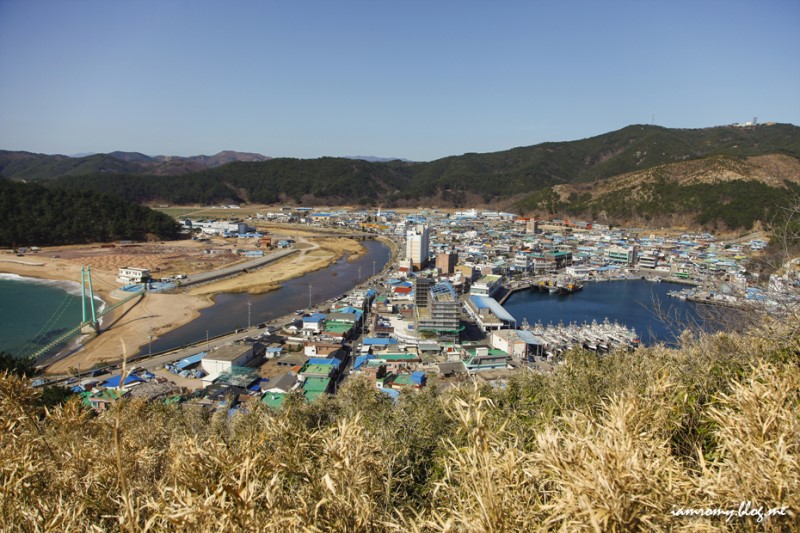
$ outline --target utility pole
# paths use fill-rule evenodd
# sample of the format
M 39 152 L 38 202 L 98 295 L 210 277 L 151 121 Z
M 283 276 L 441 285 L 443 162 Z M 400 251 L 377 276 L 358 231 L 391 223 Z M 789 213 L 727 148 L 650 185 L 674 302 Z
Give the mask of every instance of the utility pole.
M 252 302 L 250 301 L 247 302 L 248 312 L 248 330 L 250 329 L 251 325 L 251 310 Z
M 309 302 L 308 306 L 310 312 L 311 309 L 312 303 L 312 285 L 310 284 L 308 285 L 309 293 Z
M 207 348 L 207 352 L 210 352 L 210 350 L 209 335 L 208 330 L 206 330 L 206 334 Z
M 358 269 L 358 281 L 360 284 L 361 280 L 361 266 L 359 266 Z
M 374 277 L 376 273 L 375 271 L 376 267 L 376 262 L 377 261 L 373 260 L 373 272 L 372 276 Z

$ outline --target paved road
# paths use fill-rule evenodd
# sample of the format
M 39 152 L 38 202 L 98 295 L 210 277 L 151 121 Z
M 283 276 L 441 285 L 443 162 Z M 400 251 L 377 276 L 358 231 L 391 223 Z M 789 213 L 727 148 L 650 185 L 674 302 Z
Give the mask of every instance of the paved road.
M 282 250 L 228 267 L 202 273 L 193 274 L 180 281 L 181 287 L 185 287 L 208 282 L 222 278 L 239 274 L 244 270 L 251 270 L 256 269 L 282 258 L 301 251 L 297 248 L 291 248 Z

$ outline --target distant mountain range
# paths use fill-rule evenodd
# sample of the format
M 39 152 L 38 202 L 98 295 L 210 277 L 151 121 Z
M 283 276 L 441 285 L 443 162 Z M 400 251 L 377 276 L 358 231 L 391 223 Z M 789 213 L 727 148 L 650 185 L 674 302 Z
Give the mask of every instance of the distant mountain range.
M 98 173 L 109 174 L 149 174 L 163 176 L 179 175 L 199 171 L 237 161 L 266 161 L 272 158 L 260 154 L 229 151 L 223 151 L 211 156 L 201 155 L 185 157 L 177 156 L 150 156 L 137 152 L 129 152 L 117 151 L 106 154 L 77 154 L 73 156 L 39 154 L 21 151 L 0 151 L 0 176 L 10 178 L 29 180 L 45 180 L 66 176 Z
M 445 207 L 488 206 L 530 214 L 558 214 L 612 222 L 677 222 L 710 226 L 749 227 L 756 220 L 768 220 L 786 199 L 800 194 L 800 128 L 790 124 L 765 124 L 756 126 L 728 126 L 698 129 L 671 129 L 649 125 L 635 125 L 583 140 L 545 143 L 485 154 L 469 153 L 428 162 L 397 160 L 372 162 L 373 157 L 297 159 L 222 152 L 209 158 L 154 158 L 134 153 L 99 154 L 78 159 L 16 152 L 0 152 L 0 176 L 15 179 L 48 179 L 53 187 L 90 190 L 118 195 L 142 203 L 205 204 L 222 202 L 289 203 L 308 205 L 380 205 L 384 207 L 440 206 Z M 165 176 L 154 181 L 149 175 Z

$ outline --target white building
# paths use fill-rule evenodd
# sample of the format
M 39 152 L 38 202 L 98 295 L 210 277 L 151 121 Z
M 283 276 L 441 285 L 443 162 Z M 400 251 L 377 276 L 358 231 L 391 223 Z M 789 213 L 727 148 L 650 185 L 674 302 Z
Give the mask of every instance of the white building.
M 203 358 L 201 364 L 203 369 L 208 375 L 204 380 L 213 381 L 221 374 L 225 372 L 230 372 L 234 366 L 244 366 L 257 357 L 264 355 L 265 351 L 265 347 L 260 344 L 256 343 L 252 345 L 224 345 L 209 353 Z
M 543 355 L 545 345 L 544 341 L 530 332 L 525 330 L 503 329 L 491 331 L 490 342 L 492 347 L 507 353 L 515 360 L 527 360 L 529 356 Z
M 514 256 L 513 265 L 516 270 L 523 271 L 527 272 L 530 268 L 530 253 L 521 251 L 517 251 Z
M 572 265 L 565 268 L 565 274 L 574 278 L 584 279 L 588 277 L 593 273 L 595 269 L 591 267 L 585 266 L 580 266 Z
M 406 232 L 406 258 L 410 259 L 414 268 L 421 269 L 427 264 L 429 256 L 429 230 L 427 225 L 419 224 L 413 227 Z
M 117 282 L 125 284 L 142 283 L 150 279 L 150 272 L 148 269 L 128 267 L 120 267 L 118 271 L 118 275 L 116 279 Z
M 486 275 L 474 283 L 470 289 L 470 295 L 473 295 L 489 297 L 493 297 L 502 286 L 503 280 L 503 276 L 497 275 Z
M 658 264 L 658 257 L 654 254 L 650 253 L 646 253 L 639 256 L 638 260 L 638 264 L 639 268 L 644 268 L 655 269 Z

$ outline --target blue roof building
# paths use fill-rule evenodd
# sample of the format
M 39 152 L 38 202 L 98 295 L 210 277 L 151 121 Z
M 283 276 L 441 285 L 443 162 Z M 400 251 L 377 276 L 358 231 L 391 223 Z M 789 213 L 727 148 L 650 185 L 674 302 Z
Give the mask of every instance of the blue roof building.
M 113 376 L 101 384 L 103 387 L 110 388 L 119 388 L 121 380 L 121 374 L 119 375 Z M 128 375 L 125 380 L 122 386 L 125 386 L 137 383 L 143 383 L 146 381 L 134 375 Z
M 201 352 L 179 360 L 174 366 L 179 370 L 183 370 L 193 365 L 198 363 L 206 356 L 207 352 Z

